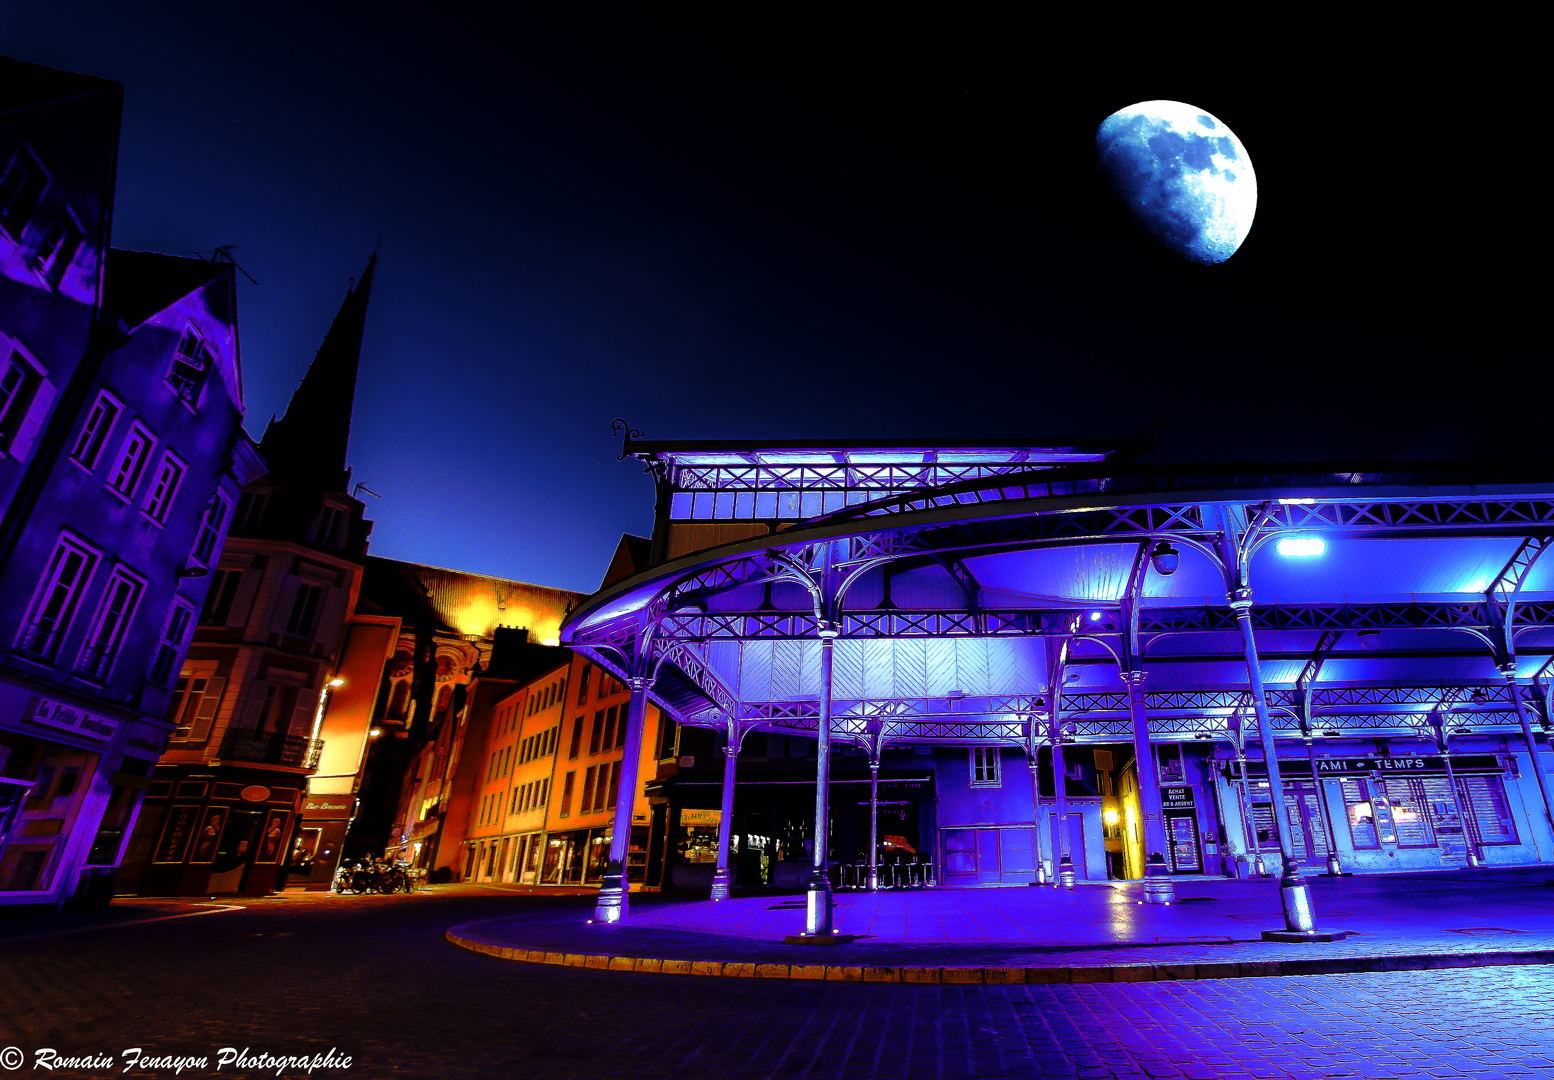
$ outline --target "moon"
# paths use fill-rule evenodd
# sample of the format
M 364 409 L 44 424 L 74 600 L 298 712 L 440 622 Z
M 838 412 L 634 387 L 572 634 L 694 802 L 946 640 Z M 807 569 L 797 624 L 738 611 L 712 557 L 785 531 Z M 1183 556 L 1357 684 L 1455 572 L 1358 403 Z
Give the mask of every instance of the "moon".
M 1257 199 L 1256 179 L 1247 150 L 1229 127 L 1208 112 L 1182 102 L 1155 100 L 1131 105 L 1108 116 L 1097 128 L 1096 143 L 1100 172 L 1136 220 L 1162 244 L 1185 259 L 1202 264 L 1222 264 L 1237 251 L 1251 230 Z

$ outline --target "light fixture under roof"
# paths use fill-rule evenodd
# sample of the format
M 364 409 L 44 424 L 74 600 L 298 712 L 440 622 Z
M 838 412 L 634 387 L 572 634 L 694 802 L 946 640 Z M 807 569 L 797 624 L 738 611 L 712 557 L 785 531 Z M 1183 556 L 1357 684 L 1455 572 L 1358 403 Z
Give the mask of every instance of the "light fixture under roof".
M 1380 630 L 1376 628 L 1366 628 L 1358 631 L 1357 636 L 1362 647 L 1368 651 L 1373 651 L 1378 647 L 1380 638 Z
M 1089 614 L 1089 618 L 1091 622 L 1099 622 L 1104 616 L 1104 612 L 1100 611 L 1091 611 Z
M 1281 556 L 1292 558 L 1308 558 L 1320 556 L 1325 553 L 1326 547 L 1325 540 L 1316 536 L 1290 536 L 1282 538 L 1277 542 L 1276 549 Z

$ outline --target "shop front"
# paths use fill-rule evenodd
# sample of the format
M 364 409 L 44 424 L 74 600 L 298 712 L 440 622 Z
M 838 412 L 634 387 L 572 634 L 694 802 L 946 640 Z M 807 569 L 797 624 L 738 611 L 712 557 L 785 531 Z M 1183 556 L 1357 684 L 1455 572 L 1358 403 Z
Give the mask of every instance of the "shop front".
M 80 906 L 103 906 L 110 900 L 126 838 L 134 824 L 158 747 L 155 732 L 140 730 L 141 725 L 52 698 L 16 695 L 11 710 L 15 719 L 0 723 L 0 906 L 40 909 L 71 901 Z
M 331 887 L 340 859 L 345 836 L 356 807 L 356 797 L 348 794 L 303 794 L 298 822 L 288 861 L 288 885 L 302 885 L 309 891 L 326 891 Z
M 1302 863 L 1314 868 L 1325 864 L 1331 847 L 1344 871 L 1365 872 L 1451 868 L 1472 865 L 1513 865 L 1540 861 L 1526 807 L 1522 806 L 1517 755 L 1467 753 L 1315 758 L 1316 776 L 1307 759 L 1279 760 L 1293 848 Z M 1261 854 L 1269 871 L 1277 870 L 1278 841 L 1265 763 L 1249 762 L 1244 776 L 1232 761 L 1221 770 L 1227 794 L 1241 810 L 1239 828 L 1248 855 Z

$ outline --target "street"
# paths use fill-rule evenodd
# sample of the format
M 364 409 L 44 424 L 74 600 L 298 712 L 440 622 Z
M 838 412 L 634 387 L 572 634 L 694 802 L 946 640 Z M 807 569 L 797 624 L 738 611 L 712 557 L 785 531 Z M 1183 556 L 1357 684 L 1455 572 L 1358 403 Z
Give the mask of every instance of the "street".
M 175 1066 L 123 1070 L 123 1050 L 140 1047 L 142 1058 L 209 1058 L 208 1068 L 186 1067 L 180 1075 L 214 1075 L 222 1047 L 282 1056 L 349 1055 L 350 1069 L 320 1069 L 312 1075 L 376 1077 L 614 1077 L 655 1078 L 860 1077 L 1497 1077 L 1554 1075 L 1554 979 L 1548 966 L 1133 984 L 968 987 L 773 981 L 582 970 L 499 961 L 454 948 L 442 939 L 447 926 L 540 905 L 570 905 L 586 916 L 587 899 L 530 897 L 478 886 L 455 886 L 390 897 L 285 896 L 243 901 L 243 910 L 226 910 L 226 902 L 114 905 L 115 925 L 97 927 L 103 918 L 6 923 L 0 947 L 0 1044 L 24 1052 L 20 1076 L 173 1076 Z M 113 1059 L 114 1067 L 35 1069 L 42 1047 L 72 1058 Z M 222 1076 L 276 1075 L 226 1064 Z

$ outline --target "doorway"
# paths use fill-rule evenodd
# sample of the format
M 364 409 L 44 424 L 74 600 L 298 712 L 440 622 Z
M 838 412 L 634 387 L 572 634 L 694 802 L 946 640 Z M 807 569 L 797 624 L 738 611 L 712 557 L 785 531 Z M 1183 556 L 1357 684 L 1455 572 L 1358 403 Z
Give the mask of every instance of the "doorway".
M 265 815 L 257 812 L 233 811 L 228 817 L 222 832 L 211 868 L 211 875 L 208 890 L 212 894 L 241 892 L 245 875 L 252 863 L 256 843 Z

